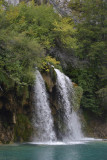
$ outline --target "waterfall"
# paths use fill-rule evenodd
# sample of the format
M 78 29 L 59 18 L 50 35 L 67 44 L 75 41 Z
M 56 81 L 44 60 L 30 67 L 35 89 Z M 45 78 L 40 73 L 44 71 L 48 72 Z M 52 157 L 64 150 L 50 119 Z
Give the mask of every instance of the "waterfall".
M 57 80 L 56 84 L 58 92 L 58 100 L 60 107 L 63 109 L 64 113 L 63 111 L 64 130 L 62 134 L 63 134 L 63 141 L 66 141 L 79 140 L 83 138 L 83 134 L 81 130 L 81 124 L 79 120 L 79 118 L 77 114 L 74 110 L 72 104 L 72 100 L 71 102 L 72 98 L 71 95 L 73 95 L 73 86 L 71 80 L 57 69 L 55 69 L 57 76 Z
M 39 71 L 37 71 L 36 74 L 36 78 L 34 91 L 34 95 L 35 107 L 33 119 L 34 126 L 36 131 L 35 132 L 37 131 L 37 136 L 35 136 L 34 141 L 42 141 L 40 142 L 54 141 L 56 140 L 56 136 L 53 128 L 54 128 L 53 118 L 52 117 L 51 110 L 49 106 L 48 97 L 46 91 L 46 89 L 44 81 Z
M 77 112 L 75 112 L 73 108 L 72 97 L 74 93 L 73 86 L 71 81 L 67 76 L 62 73 L 57 69 L 55 69 L 55 71 L 57 75 L 56 86 L 58 98 L 58 104 L 60 109 L 64 111 L 58 114 L 61 116 L 61 121 L 60 119 L 58 123 L 60 129 L 61 124 L 63 129 L 64 130 L 60 130 L 59 128 L 59 131 L 62 136 L 62 141 L 65 142 L 69 142 L 77 140 L 82 140 L 84 137 L 81 129 L 81 125 Z M 36 77 L 34 89 L 34 100 L 35 102 L 33 116 L 33 122 L 35 130 L 35 136 L 33 140 L 35 142 L 55 142 L 57 141 L 56 134 L 54 130 L 54 122 L 49 104 L 48 97 L 46 90 L 45 83 L 39 71 L 36 71 Z

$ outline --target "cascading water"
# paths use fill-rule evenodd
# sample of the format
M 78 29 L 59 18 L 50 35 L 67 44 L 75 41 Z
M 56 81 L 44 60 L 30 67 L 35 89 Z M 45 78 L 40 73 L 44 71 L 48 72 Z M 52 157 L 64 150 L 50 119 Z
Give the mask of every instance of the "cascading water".
M 59 96 L 58 97 L 59 104 L 62 109 L 63 107 L 64 112 L 63 116 L 63 120 L 65 125 L 64 126 L 64 132 L 62 136 L 63 137 L 63 141 L 67 141 L 78 140 L 82 139 L 84 137 L 82 132 L 81 129 L 81 124 L 78 117 L 77 113 L 73 110 L 72 102 L 71 101 L 72 97 L 69 96 L 73 94 L 73 86 L 71 80 L 57 69 L 55 69 L 57 76 L 57 84 L 56 84 Z
M 81 124 L 78 117 L 77 113 L 74 110 L 72 104 L 72 99 L 71 95 L 73 95 L 73 86 L 71 80 L 57 69 L 55 69 L 57 76 L 56 86 L 58 93 L 58 102 L 59 106 L 63 111 L 62 117 L 61 121 L 64 121 L 62 122 L 57 122 L 63 124 L 63 133 L 60 129 L 59 131 L 62 132 L 59 134 L 62 134 L 62 141 L 64 142 L 68 142 L 78 140 L 82 140 L 84 136 L 81 130 Z M 35 110 L 34 108 L 33 122 L 36 133 L 35 137 L 34 137 L 33 141 L 38 142 L 56 142 L 57 140 L 56 135 L 54 131 L 54 124 L 53 119 L 49 105 L 48 96 L 46 90 L 45 83 L 39 71 L 36 71 L 36 78 L 34 92 Z
M 35 94 L 34 99 L 36 103 L 35 104 L 35 109 L 33 119 L 34 126 L 36 131 L 37 129 L 37 135 L 34 139 L 34 141 L 46 142 L 50 141 L 54 141 L 56 140 L 56 136 L 53 127 L 54 129 L 53 119 L 51 114 L 51 110 L 49 106 L 48 97 L 46 91 L 46 89 L 44 81 L 39 71 L 36 72 L 35 90 Z

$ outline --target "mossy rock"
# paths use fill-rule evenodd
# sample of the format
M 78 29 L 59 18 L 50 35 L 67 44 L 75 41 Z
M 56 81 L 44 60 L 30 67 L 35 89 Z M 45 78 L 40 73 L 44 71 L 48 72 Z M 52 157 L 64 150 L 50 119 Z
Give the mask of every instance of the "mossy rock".
M 74 99 L 73 104 L 75 112 L 76 111 L 78 111 L 80 107 L 80 104 L 83 93 L 83 89 L 79 86 L 75 85 L 73 85 L 74 89 Z
M 27 141 L 28 141 L 32 133 L 33 129 L 33 128 L 30 121 L 29 120 L 27 116 L 22 114 L 18 114 L 17 117 L 16 124 L 14 130 L 14 135 L 15 133 L 14 140 L 19 142 L 22 141 L 20 142 Z
M 57 76 L 55 71 L 53 67 L 50 66 L 49 68 L 49 72 L 44 71 L 43 73 L 42 71 L 42 75 L 46 85 L 47 90 L 50 92 L 52 92 L 52 89 L 55 85 L 56 84 L 56 80 Z

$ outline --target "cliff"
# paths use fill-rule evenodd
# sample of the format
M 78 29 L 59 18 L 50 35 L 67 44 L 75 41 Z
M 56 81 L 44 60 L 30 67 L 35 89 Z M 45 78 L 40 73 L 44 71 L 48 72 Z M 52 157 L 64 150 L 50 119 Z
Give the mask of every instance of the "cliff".
M 18 90 L 18 86 L 15 86 L 7 89 L 7 86 L 3 84 L 1 84 L 0 95 L 0 143 L 4 143 L 4 144 L 13 142 L 26 141 L 28 140 L 31 135 L 32 128 L 31 121 L 32 106 L 31 104 L 32 102 L 31 97 L 31 91 L 30 87 L 29 90 L 25 87 L 20 90 L 20 93 Z

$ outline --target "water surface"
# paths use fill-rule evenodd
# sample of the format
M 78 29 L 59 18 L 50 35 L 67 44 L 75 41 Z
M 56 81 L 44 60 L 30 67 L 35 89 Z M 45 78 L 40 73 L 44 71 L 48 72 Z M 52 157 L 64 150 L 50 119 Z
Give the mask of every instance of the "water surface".
M 107 160 L 107 142 L 88 142 L 90 143 L 82 144 L 62 145 L 34 145 L 30 144 L 8 145 L 0 145 L 0 160 Z

